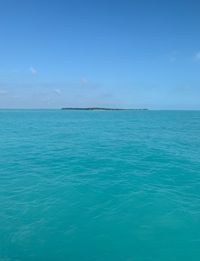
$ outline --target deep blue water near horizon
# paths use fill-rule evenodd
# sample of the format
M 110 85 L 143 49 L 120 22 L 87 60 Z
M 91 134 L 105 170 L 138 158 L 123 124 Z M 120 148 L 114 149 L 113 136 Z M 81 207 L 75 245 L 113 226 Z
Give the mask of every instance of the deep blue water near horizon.
M 50 260 L 85 261 L 193 261 L 200 260 L 200 111 L 73 111 L 51 110 L 0 110 L 0 261 Z

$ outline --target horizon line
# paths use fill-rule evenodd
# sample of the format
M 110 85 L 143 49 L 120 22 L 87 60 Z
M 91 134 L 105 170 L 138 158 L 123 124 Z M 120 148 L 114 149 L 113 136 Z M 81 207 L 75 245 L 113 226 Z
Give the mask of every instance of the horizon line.
M 180 108 L 181 109 L 173 108 L 136 108 L 111 108 L 107 107 L 103 108 L 97 107 L 96 108 L 92 107 L 70 107 L 50 108 L 47 107 L 43 108 L 38 107 L 28 108 L 24 107 L 14 108 L 9 107 L 7 108 L 0 107 L 0 110 L 61 110 L 59 111 L 68 110 L 101 110 L 99 109 L 111 111 L 112 110 L 127 111 L 125 110 L 146 111 L 200 111 L 200 107 L 199 109 L 186 108 L 188 109 Z

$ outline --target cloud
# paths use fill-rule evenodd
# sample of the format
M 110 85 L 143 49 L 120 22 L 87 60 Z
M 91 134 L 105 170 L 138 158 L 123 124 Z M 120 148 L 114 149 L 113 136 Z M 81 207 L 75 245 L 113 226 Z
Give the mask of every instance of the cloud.
M 58 95 L 62 95 L 60 94 L 62 93 L 60 89 L 56 88 L 55 90 L 54 88 L 54 93 Z
M 17 99 L 23 98 L 22 97 L 22 96 L 17 94 L 16 95 L 12 95 L 12 98 Z
M 29 69 L 30 73 L 34 76 L 37 75 L 38 71 L 33 67 L 31 66 Z
M 177 53 L 178 55 L 177 51 L 173 51 L 170 56 L 169 61 L 172 63 L 176 61 L 177 59 Z
M 195 58 L 196 60 L 200 61 L 200 51 L 196 53 Z
M 178 59 L 177 58 L 172 56 L 171 58 L 170 56 L 170 62 L 174 62 Z
M 4 89 L 0 89 L 0 95 L 7 95 L 8 93 L 8 91 Z
M 84 85 L 88 83 L 88 79 L 84 77 L 83 77 L 80 79 L 81 85 Z

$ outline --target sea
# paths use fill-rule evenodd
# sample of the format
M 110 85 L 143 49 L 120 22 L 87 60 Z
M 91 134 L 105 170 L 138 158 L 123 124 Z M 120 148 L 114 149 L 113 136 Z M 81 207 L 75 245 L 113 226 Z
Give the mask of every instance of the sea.
M 200 261 L 200 111 L 153 111 L 149 110 L 103 111 L 24 110 L 0 110 L 0 261 L 124 261 Z

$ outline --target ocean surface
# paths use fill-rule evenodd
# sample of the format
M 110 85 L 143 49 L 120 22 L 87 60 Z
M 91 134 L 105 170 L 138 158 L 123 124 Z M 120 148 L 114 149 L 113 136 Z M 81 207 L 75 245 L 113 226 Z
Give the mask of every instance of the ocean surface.
M 200 111 L 73 111 L 51 110 L 0 110 L 0 261 L 58 260 L 77 261 L 200 261 Z

